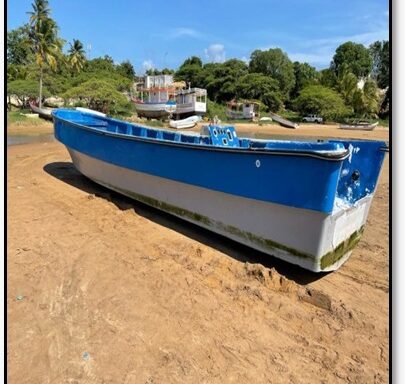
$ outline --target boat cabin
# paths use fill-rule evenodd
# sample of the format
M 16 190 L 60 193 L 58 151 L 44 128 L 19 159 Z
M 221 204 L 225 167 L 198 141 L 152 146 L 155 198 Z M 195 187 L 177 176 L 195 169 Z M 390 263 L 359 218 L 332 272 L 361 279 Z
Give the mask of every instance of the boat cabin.
M 202 115 L 206 113 L 207 92 L 206 89 L 198 88 L 189 88 L 187 89 L 181 89 L 176 92 L 176 103 L 177 107 L 176 112 L 176 118 L 184 118 L 193 115 Z
M 234 100 L 226 104 L 227 108 L 226 113 L 227 117 L 233 119 L 248 119 L 253 120 L 259 116 L 259 103 L 252 101 L 241 101 L 239 102 Z
M 175 93 L 176 89 L 173 83 L 173 75 L 156 75 L 154 76 L 145 76 L 144 81 L 137 89 L 137 99 L 142 102 L 147 103 L 165 103 L 170 100 L 175 100 Z

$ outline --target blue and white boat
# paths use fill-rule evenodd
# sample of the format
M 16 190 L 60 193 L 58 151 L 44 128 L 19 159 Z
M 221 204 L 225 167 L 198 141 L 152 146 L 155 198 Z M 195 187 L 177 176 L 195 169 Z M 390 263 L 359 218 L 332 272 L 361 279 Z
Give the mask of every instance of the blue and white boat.
M 78 171 L 99 184 L 266 253 L 315 272 L 335 270 L 346 261 L 362 234 L 387 147 L 386 143 L 381 141 L 344 140 L 286 141 L 239 138 L 232 126 L 205 126 L 201 134 L 151 128 L 76 110 L 59 109 L 53 112 L 55 137 L 66 146 Z

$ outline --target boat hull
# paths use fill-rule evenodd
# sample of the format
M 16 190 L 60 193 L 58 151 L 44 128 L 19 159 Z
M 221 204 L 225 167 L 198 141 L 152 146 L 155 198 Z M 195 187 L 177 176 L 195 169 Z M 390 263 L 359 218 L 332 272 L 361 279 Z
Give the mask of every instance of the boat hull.
M 369 195 L 349 208 L 335 210 L 329 214 L 312 210 L 289 207 L 284 205 L 255 200 L 187 184 L 114 165 L 84 154 L 68 147 L 73 162 L 78 171 L 99 184 L 154 207 L 258 250 L 315 272 L 335 270 L 349 258 L 352 249 L 358 241 L 363 229 L 371 202 L 373 196 Z
M 167 118 L 170 114 L 170 112 L 168 111 L 165 103 L 155 103 L 157 104 L 149 103 L 140 103 L 134 102 L 137 113 L 139 117 L 154 118 Z
M 44 107 L 40 108 L 31 103 L 30 102 L 30 107 L 33 112 L 37 114 L 41 117 L 48 120 L 53 120 L 52 113 L 53 109 Z
M 193 115 L 195 116 L 192 116 L 182 120 L 171 120 L 169 121 L 169 125 L 171 128 L 182 129 L 191 128 L 195 126 L 200 120 L 201 122 L 201 117 L 199 116 Z
M 75 166 L 81 173 L 104 186 L 256 249 L 307 269 L 318 272 L 337 269 L 348 257 L 361 236 L 387 148 L 385 142 L 324 140 L 303 142 L 238 138 L 233 127 L 212 125 L 206 126 L 200 135 L 193 132 L 183 133 L 147 127 L 75 110 L 60 109 L 54 112 L 55 137 L 67 147 Z
M 340 129 L 357 130 L 369 131 L 373 130 L 377 127 L 378 123 L 377 121 L 376 123 L 370 124 L 361 124 L 355 125 L 357 124 L 352 125 L 348 124 L 340 124 Z
M 282 117 L 278 115 L 273 113 L 269 113 L 271 118 L 275 121 L 277 122 L 284 127 L 288 128 L 297 129 L 299 126 L 299 124 L 295 123 L 283 118 Z

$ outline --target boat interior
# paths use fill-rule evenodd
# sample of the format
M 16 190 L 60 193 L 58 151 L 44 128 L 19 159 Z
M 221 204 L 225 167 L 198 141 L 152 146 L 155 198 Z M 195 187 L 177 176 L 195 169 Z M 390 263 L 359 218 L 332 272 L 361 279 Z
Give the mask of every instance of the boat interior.
M 243 149 L 263 150 L 270 149 L 274 150 L 299 151 L 307 151 L 324 153 L 327 152 L 341 153 L 346 151 L 344 144 L 338 141 L 332 140 L 297 141 L 281 140 L 269 140 L 245 138 L 239 138 L 234 127 L 230 126 L 208 125 L 202 127 L 201 133 L 195 132 L 182 133 L 165 129 L 157 129 L 111 118 L 94 115 L 87 113 L 74 110 L 62 109 L 58 109 L 54 114 L 62 120 L 64 119 L 76 125 L 121 136 L 134 137 L 162 141 L 214 147 L 230 147 L 234 149 L 240 148 Z

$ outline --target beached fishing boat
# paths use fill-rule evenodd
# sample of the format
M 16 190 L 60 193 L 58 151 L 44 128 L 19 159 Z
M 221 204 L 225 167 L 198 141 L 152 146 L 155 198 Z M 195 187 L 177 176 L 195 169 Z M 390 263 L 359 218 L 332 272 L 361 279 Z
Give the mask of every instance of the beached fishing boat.
M 194 127 L 198 122 L 202 120 L 201 116 L 191 116 L 187 118 L 180 120 L 170 120 L 168 125 L 172 128 L 181 129 L 185 129 Z
M 45 119 L 52 120 L 52 111 L 55 109 L 51 108 L 43 107 L 39 108 L 35 103 L 31 102 L 29 104 L 32 111 L 36 114 Z
M 155 76 L 146 76 L 143 83 L 138 88 L 136 97 L 132 98 L 132 102 L 134 103 L 137 113 L 139 117 L 154 118 L 160 119 L 170 117 L 176 110 L 176 105 L 175 96 L 176 88 L 173 84 L 173 75 L 157 75 Z
M 340 124 L 340 129 L 359 130 L 364 130 L 369 131 L 374 130 L 374 128 L 378 126 L 378 122 L 371 123 L 367 122 L 356 122 L 356 123 L 349 124 L 351 123 L 345 124 Z
M 386 143 L 380 141 L 350 140 L 281 141 L 239 138 L 232 126 L 204 126 L 202 133 L 180 132 L 157 129 L 74 110 L 60 109 L 53 112 L 55 138 L 66 146 L 78 171 L 99 184 L 273 256 L 316 272 L 334 270 L 346 261 L 362 234 L 387 147 Z
M 141 100 L 137 100 L 133 100 L 137 113 L 139 117 L 154 118 L 160 119 L 169 117 L 170 115 L 174 113 L 176 109 L 176 105 L 174 101 L 160 102 L 145 102 Z
M 270 112 L 269 114 L 272 119 L 277 122 L 281 125 L 288 128 L 292 128 L 295 129 L 299 127 L 299 124 L 286 119 L 274 113 L 272 113 Z

